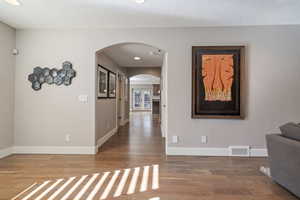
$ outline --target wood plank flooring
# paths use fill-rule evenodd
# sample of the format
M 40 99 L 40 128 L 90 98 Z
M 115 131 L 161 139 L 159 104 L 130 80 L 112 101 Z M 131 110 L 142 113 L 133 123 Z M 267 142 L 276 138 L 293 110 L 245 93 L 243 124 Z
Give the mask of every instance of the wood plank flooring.
M 17 200 L 26 198 L 40 186 L 40 190 L 28 197 L 29 200 L 38 199 L 49 199 L 56 193 L 55 199 L 75 199 L 84 199 L 149 200 L 294 200 L 298 199 L 259 172 L 259 167 L 267 164 L 267 160 L 263 158 L 238 158 L 216 157 L 183 157 L 179 156 L 165 157 L 164 152 L 164 142 L 160 135 L 160 129 L 158 120 L 149 114 L 141 113 L 132 113 L 130 124 L 121 128 L 118 133 L 105 144 L 96 156 L 72 155 L 13 155 L 0 160 L 0 200 L 10 200 L 28 187 L 33 186 L 19 196 Z M 158 165 L 157 186 L 153 187 L 155 180 L 153 165 Z M 73 176 L 74 180 L 68 185 L 62 188 Z M 78 187 L 71 191 L 79 181 Z M 126 168 L 128 175 L 125 181 Z M 99 184 L 104 177 L 103 184 Z

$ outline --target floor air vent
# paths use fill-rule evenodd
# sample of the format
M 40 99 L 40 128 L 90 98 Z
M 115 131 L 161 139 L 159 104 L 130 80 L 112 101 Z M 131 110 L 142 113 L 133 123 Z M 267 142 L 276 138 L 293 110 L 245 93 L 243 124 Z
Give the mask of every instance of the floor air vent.
M 245 157 L 249 157 L 250 155 L 250 146 L 230 146 L 229 149 L 229 156 Z

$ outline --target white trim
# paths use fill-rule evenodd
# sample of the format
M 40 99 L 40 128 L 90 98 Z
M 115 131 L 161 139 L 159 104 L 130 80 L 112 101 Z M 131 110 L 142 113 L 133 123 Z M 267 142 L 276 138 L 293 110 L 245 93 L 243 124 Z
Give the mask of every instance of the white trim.
M 161 130 L 161 134 L 163 138 L 166 138 L 166 135 L 164 131 L 165 131 L 165 130 L 162 124 L 161 124 L 160 128 Z
M 13 147 L 7 147 L 9 148 L 0 149 L 0 159 L 4 158 L 13 154 Z
M 268 157 L 268 153 L 267 149 L 263 148 L 261 149 L 251 149 L 250 152 L 250 157 Z
M 118 107 L 119 109 L 119 102 L 120 104 L 119 99 L 120 99 L 119 88 L 120 87 L 119 84 L 119 75 L 120 73 L 117 69 L 116 74 L 116 79 L 115 83 L 116 83 L 115 87 L 116 93 L 115 91 L 115 96 L 116 98 L 114 99 L 116 104 L 115 105 L 116 110 L 115 108 L 116 124 L 117 128 L 118 127 L 120 123 L 119 115 L 118 111 L 119 111 Z M 96 146 L 99 148 L 98 145 Z M 98 140 L 97 143 L 98 144 Z M 120 112 L 121 114 L 121 111 Z
M 126 120 L 121 120 L 120 125 L 123 126 L 125 126 L 128 122 L 129 124 L 129 119 L 124 119 Z
M 15 146 L 14 149 L 14 154 L 64 154 L 83 155 L 93 155 L 97 153 L 95 147 L 93 146 L 66 146 L 68 147 L 60 146 Z
M 113 129 L 105 135 L 99 139 L 98 139 L 96 147 L 97 147 L 97 151 L 99 147 L 100 147 L 106 142 L 115 134 L 117 133 L 118 129 L 117 127 Z
M 98 148 L 101 146 L 117 132 L 118 128 L 114 128 L 114 129 L 98 140 L 96 146 L 17 146 L 4 149 L 0 150 L 0 159 L 13 154 L 54 154 L 59 155 L 63 154 L 70 155 L 93 155 L 97 153 L 98 152 Z
M 167 155 L 173 155 L 192 156 L 227 156 L 229 155 L 228 148 L 194 148 L 176 147 L 168 147 Z
M 168 89 L 168 67 L 169 69 L 168 62 L 168 52 L 165 52 L 164 57 L 162 69 L 161 78 L 161 123 L 162 135 L 165 139 L 165 151 L 167 156 L 168 148 L 168 126 L 169 128 L 168 121 L 168 98 L 169 94 Z
M 171 156 L 175 155 L 178 156 L 217 156 L 230 157 L 230 153 L 228 148 L 194 148 L 176 147 L 168 147 L 166 154 Z M 267 150 L 265 149 L 251 149 L 250 152 L 250 157 L 267 157 Z

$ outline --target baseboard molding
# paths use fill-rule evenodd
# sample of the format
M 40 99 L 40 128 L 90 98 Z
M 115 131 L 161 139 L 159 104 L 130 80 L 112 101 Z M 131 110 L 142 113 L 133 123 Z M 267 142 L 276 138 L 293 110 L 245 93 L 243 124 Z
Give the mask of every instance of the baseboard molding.
M 97 153 L 98 152 L 98 148 L 101 146 L 108 140 L 117 132 L 118 128 L 115 128 L 98 140 L 96 146 L 16 146 L 0 150 L 0 159 L 13 154 L 44 154 L 63 155 L 61 154 L 70 155 L 93 155 Z
M 98 148 L 99 148 L 106 142 L 115 134 L 117 133 L 118 129 L 117 127 L 115 128 L 109 132 L 97 141 L 97 146 L 96 144 L 97 150 L 98 152 Z
M 18 146 L 6 148 L 0 150 L 0 159 L 8 156 L 14 154 L 56 154 L 61 155 L 59 154 L 80 155 L 93 155 L 97 153 L 99 148 L 107 141 L 117 132 L 117 128 L 115 128 L 97 141 L 97 145 L 96 148 L 91 146 L 92 147 L 73 146 L 75 147 L 43 146 Z M 223 157 L 229 156 L 229 152 L 227 148 L 195 148 L 173 147 L 167 147 L 167 155 L 172 156 L 225 156 Z M 268 157 L 267 149 L 259 149 L 253 148 L 250 153 L 250 157 Z
M 268 157 L 268 153 L 267 149 L 251 149 L 250 153 L 250 157 Z
M 66 147 L 58 146 L 15 146 L 13 152 L 15 154 L 58 154 L 81 155 L 92 155 L 96 154 L 96 150 L 94 146 L 70 146 Z
M 229 152 L 228 148 L 194 148 L 176 147 L 168 147 L 167 150 L 166 154 L 172 156 L 212 156 L 221 157 L 219 156 L 225 157 L 229 156 Z M 267 151 L 266 149 L 251 149 L 250 156 L 251 157 L 266 157 L 268 156 Z
M 194 148 L 176 147 L 168 147 L 167 154 L 168 155 L 188 156 L 228 156 L 229 154 L 228 149 L 226 148 Z
M 7 147 L 9 148 L 0 149 L 0 159 L 4 158 L 13 154 L 14 150 L 13 149 L 15 148 L 11 147 Z
M 129 124 L 129 119 L 124 119 L 126 120 L 122 120 L 120 123 L 121 126 L 123 126 L 127 124 L 128 122 Z

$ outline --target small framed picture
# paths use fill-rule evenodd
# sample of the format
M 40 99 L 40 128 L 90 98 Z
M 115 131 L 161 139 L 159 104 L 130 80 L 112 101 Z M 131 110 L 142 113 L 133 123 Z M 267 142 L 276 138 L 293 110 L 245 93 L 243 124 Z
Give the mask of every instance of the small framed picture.
M 108 92 L 108 97 L 111 98 L 116 98 L 116 74 L 110 71 L 109 72 L 109 79 L 108 83 L 109 81 Z
M 103 98 L 108 98 L 108 77 L 109 71 L 103 67 L 101 66 L 99 66 L 98 69 L 98 99 Z

